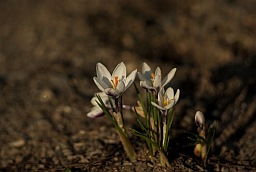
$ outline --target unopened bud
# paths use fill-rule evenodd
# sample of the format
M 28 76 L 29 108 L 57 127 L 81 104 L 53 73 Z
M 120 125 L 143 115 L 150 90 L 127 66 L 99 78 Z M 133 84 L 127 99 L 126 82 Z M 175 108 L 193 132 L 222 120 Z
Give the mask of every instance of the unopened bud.
M 195 115 L 195 122 L 198 127 L 202 130 L 204 129 L 205 123 L 205 119 L 203 113 L 201 111 L 197 111 Z

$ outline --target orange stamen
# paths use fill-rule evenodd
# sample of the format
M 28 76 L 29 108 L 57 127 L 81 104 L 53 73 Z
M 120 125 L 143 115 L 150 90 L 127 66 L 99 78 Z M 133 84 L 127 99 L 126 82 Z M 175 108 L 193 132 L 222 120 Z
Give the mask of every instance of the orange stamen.
M 155 74 L 153 73 L 151 73 L 151 74 L 152 79 L 151 77 L 152 84 L 154 82 L 155 78 Z
M 163 105 L 166 106 L 168 105 L 168 99 L 167 99 L 164 97 Z
M 152 79 L 156 78 L 155 77 L 155 74 L 153 72 L 151 75 Z
M 116 88 L 118 84 L 118 76 L 115 76 L 113 80 L 111 80 L 112 84 L 114 89 L 116 89 Z
M 170 100 L 165 97 L 164 98 L 163 105 L 166 106 L 172 102 L 173 100 L 174 102 L 174 99 L 170 99 Z

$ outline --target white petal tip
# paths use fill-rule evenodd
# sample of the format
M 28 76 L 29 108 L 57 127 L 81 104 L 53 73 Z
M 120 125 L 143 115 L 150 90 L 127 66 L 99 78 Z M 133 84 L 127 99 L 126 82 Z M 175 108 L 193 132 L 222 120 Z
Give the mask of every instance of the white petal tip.
M 203 113 L 201 111 L 197 111 L 195 115 L 195 122 L 198 127 L 203 128 L 205 124 L 205 119 Z

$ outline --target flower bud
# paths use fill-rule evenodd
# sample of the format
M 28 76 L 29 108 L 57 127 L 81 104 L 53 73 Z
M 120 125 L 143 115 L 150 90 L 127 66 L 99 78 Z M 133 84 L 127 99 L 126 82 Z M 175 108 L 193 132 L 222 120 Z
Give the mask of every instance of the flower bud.
M 197 111 L 195 115 L 195 121 L 196 125 L 201 129 L 199 130 L 203 130 L 205 126 L 205 119 L 203 113 L 201 111 Z

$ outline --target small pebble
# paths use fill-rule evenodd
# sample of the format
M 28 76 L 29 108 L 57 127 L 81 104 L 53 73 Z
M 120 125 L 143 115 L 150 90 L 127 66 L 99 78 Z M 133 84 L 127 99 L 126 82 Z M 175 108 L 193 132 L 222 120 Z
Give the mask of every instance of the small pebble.
M 24 139 L 21 139 L 17 140 L 13 142 L 9 143 L 9 146 L 14 147 L 21 147 L 25 145 L 25 140 Z
M 114 157 L 113 160 L 114 161 L 116 162 L 120 160 L 116 157 Z
M 132 166 L 133 164 L 129 162 L 124 162 L 123 165 L 128 166 Z
M 85 144 L 84 142 L 77 142 L 79 143 L 75 143 L 74 142 L 73 147 L 77 153 L 79 150 L 80 152 L 81 148 L 82 150 Z
M 44 89 L 39 96 L 40 101 L 46 103 L 50 102 L 54 97 L 54 93 L 49 89 Z

